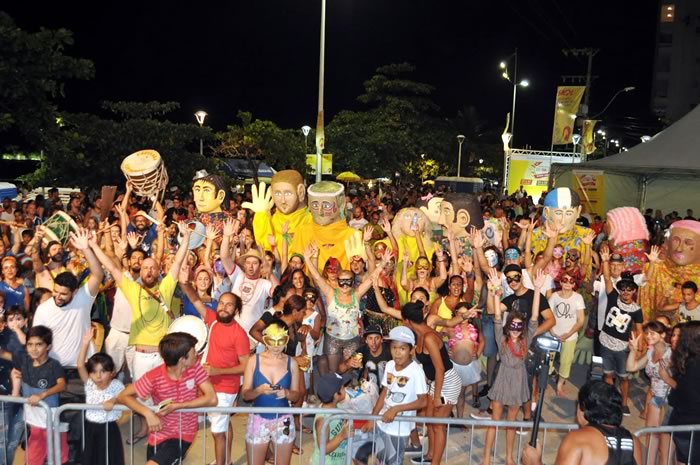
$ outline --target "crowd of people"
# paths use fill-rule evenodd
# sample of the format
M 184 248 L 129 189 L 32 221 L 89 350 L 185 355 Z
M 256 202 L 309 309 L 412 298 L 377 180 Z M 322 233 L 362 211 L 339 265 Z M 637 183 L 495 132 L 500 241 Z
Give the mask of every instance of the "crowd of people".
M 427 424 L 427 441 L 421 442 L 420 425 L 396 417 L 465 418 L 502 420 L 532 419 L 536 404 L 538 370 L 549 370 L 555 396 L 574 399 L 576 389 L 569 381 L 578 352 L 601 356 L 606 383 L 619 386 L 619 414 L 629 415 L 629 374 L 644 370 L 650 385 L 641 411 L 647 426 L 700 424 L 700 400 L 694 382 L 700 374 L 700 331 L 696 275 L 674 284 L 675 292 L 661 295 L 659 274 L 669 259 L 692 267 L 695 257 L 694 234 L 700 231 L 689 209 L 687 217 L 636 212 L 622 228 L 634 228 L 638 216 L 645 242 L 641 247 L 620 247 L 619 218 L 584 215 L 575 191 L 555 189 L 535 202 L 523 188 L 508 196 L 487 192 L 471 195 L 392 185 L 372 189 L 323 181 L 306 188 L 298 172 L 280 171 L 268 189 L 264 184 L 234 195 L 217 176 L 198 171 L 191 191 L 170 188 L 160 199 L 138 195 L 131 181 L 114 200 L 77 193 L 64 203 L 55 189 L 32 200 L 2 200 L 0 253 L 0 394 L 27 398 L 26 405 L 2 402 L 2 465 L 11 464 L 22 441 L 28 465 L 40 465 L 46 460 L 47 417 L 38 402 L 54 407 L 66 403 L 102 404 L 103 409 L 86 412 L 84 432 L 78 415 L 66 415 L 61 435 L 62 462 L 124 464 L 119 404 L 127 406 L 139 420 L 128 445 L 147 439 L 147 464 L 172 464 L 185 456 L 198 431 L 197 413 L 174 413 L 189 408 L 242 405 L 261 407 L 344 406 L 349 386 L 372 382 L 380 393 L 371 413 L 382 417 L 356 431 L 343 421 L 331 421 L 325 463 L 386 463 L 442 463 L 447 438 L 445 425 Z M 310 429 L 296 416 L 272 413 L 248 414 L 245 437 L 249 464 L 290 463 L 292 455 L 303 453 L 296 433 L 302 428 L 313 434 L 312 463 L 318 463 L 323 415 L 317 415 Z M 646 445 L 654 463 L 688 462 L 700 449 L 686 434 L 653 435 Z M 233 433 L 230 414 L 209 413 L 217 465 L 230 464 Z M 579 399 L 582 424 L 592 424 L 605 437 L 611 414 Z M 562 349 L 548 368 L 535 341 L 540 335 L 558 341 Z M 487 429 L 481 464 L 490 465 L 496 429 Z M 506 464 L 515 464 L 515 429 L 506 429 Z M 53 227 L 59 211 L 71 218 L 68 229 Z M 657 300 L 639 298 L 644 285 L 656 290 Z M 641 465 L 637 449 L 620 462 Z M 355 433 L 365 438 L 349 448 L 347 439 Z

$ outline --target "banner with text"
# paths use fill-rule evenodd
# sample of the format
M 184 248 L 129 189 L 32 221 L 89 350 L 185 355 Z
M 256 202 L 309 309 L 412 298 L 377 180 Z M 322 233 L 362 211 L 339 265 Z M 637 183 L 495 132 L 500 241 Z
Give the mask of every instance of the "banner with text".
M 525 159 L 511 159 L 508 183 L 508 192 L 511 193 L 518 191 L 521 185 L 528 194 L 532 196 L 536 203 L 543 192 L 547 190 L 550 167 L 550 159 L 543 157 L 539 160 Z
M 555 108 L 554 125 L 552 140 L 552 145 L 564 145 L 572 143 L 572 139 L 574 124 L 581 100 L 585 90 L 585 86 L 558 86 Z
M 604 172 L 597 170 L 573 170 L 574 181 L 573 190 L 576 191 L 580 198 L 583 206 L 583 212 L 594 216 L 598 215 L 604 218 L 605 211 L 604 196 Z
M 333 171 L 333 154 L 323 154 L 322 158 L 321 175 L 332 175 Z M 312 175 L 316 174 L 317 154 L 307 154 L 306 156 L 307 174 Z

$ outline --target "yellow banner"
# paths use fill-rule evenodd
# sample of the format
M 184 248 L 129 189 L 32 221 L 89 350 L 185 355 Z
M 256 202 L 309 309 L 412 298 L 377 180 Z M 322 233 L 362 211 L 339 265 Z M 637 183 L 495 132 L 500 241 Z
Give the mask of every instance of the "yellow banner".
M 317 116 L 317 121 L 315 138 L 316 146 L 322 150 L 325 148 L 324 117 L 324 112 L 320 110 Z
M 321 170 L 322 170 L 322 175 L 332 175 L 333 169 L 333 154 L 323 154 Z M 316 171 L 317 155 L 315 154 L 307 154 L 306 157 L 307 173 L 310 175 L 315 175 Z
M 559 86 L 557 89 L 557 95 L 555 107 L 554 126 L 552 140 L 552 145 L 564 145 L 572 143 L 572 138 L 575 119 L 579 108 L 580 102 L 585 90 L 585 86 Z
M 605 209 L 604 194 L 604 172 L 595 170 L 573 170 L 574 181 L 573 190 L 576 191 L 580 198 L 583 206 L 583 212 L 595 216 L 597 215 L 604 219 Z
M 596 146 L 595 148 L 594 131 L 598 120 L 584 120 L 583 125 L 582 142 L 582 151 L 585 155 L 589 155 L 595 152 Z
M 527 194 L 532 196 L 535 203 L 547 188 L 550 168 L 550 161 L 516 160 L 511 159 L 508 183 L 508 192 L 513 193 L 519 190 L 522 185 Z

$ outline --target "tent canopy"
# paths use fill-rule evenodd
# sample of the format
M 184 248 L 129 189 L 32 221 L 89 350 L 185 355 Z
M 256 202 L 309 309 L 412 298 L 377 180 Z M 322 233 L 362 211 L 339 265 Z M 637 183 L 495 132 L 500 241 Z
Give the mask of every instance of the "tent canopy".
M 700 105 L 681 119 L 655 136 L 648 143 L 640 143 L 628 151 L 601 159 L 591 161 L 576 165 L 576 169 L 596 169 L 623 174 L 641 175 L 650 177 L 669 176 L 696 176 L 700 171 L 700 158 L 697 153 L 700 146 Z M 553 166 L 553 171 L 557 171 L 572 165 Z

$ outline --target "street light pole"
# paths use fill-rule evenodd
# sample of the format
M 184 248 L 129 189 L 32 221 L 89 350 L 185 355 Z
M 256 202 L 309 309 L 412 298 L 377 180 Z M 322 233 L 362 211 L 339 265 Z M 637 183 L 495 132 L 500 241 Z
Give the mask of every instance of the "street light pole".
M 465 136 L 461 134 L 457 136 L 458 144 L 459 142 L 458 162 L 457 177 L 461 177 L 461 163 L 462 149 L 462 145 L 465 139 Z
M 202 110 L 198 110 L 195 114 L 196 119 L 200 126 L 200 128 L 203 128 L 204 121 L 208 114 L 204 111 Z M 204 138 L 200 137 L 200 155 L 203 156 L 203 139 Z
M 316 182 L 322 181 L 322 162 L 323 150 L 325 145 L 324 134 L 324 107 L 323 103 L 324 95 L 324 78 L 325 56 L 325 36 L 326 14 L 326 0 L 322 0 L 321 17 L 320 42 L 319 72 L 318 107 L 317 120 L 316 143 L 317 158 L 316 163 Z
M 512 109 L 511 116 L 511 134 L 512 134 L 510 142 L 512 147 L 515 131 L 514 132 L 515 124 L 515 120 L 516 102 L 518 82 L 517 79 L 517 67 L 518 51 L 516 47 L 514 54 L 513 81 L 512 79 L 513 89 Z
M 307 125 L 303 125 L 301 129 L 303 134 L 305 138 L 305 156 L 308 152 L 308 145 L 307 141 L 309 133 L 310 133 L 311 127 Z

